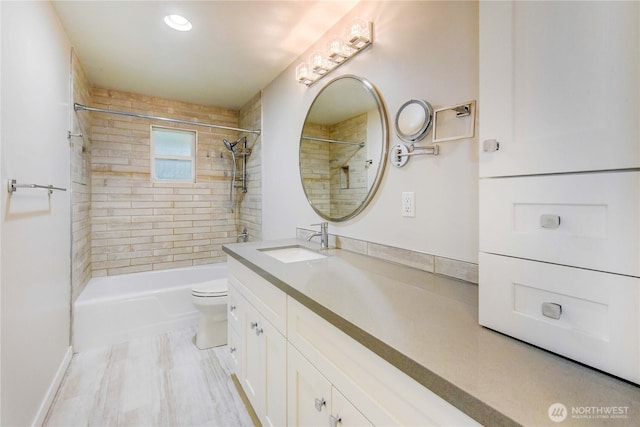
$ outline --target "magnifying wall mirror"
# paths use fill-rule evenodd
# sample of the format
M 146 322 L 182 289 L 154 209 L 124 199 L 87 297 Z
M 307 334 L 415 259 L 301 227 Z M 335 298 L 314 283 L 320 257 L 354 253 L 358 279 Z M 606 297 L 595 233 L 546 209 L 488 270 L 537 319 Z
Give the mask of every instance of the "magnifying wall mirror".
M 429 103 L 423 100 L 418 100 L 412 99 L 403 104 L 399 109 L 397 113 L 395 122 L 397 135 L 402 140 L 406 142 L 411 143 L 418 141 L 425 137 L 430 129 L 433 121 L 433 108 Z
M 300 142 L 300 171 L 303 188 L 310 204 L 314 211 L 323 218 L 332 221 L 344 221 L 352 218 L 362 211 L 372 199 L 380 183 L 385 167 L 388 143 L 388 129 L 385 109 L 381 98 L 372 84 L 363 78 L 351 75 L 344 75 L 331 80 L 317 95 L 309 109 L 302 130 Z

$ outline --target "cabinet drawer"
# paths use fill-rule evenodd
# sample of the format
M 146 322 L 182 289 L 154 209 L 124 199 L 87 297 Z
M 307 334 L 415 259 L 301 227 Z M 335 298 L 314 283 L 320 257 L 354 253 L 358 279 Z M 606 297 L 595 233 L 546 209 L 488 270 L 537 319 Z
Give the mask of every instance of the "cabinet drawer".
M 236 287 L 245 298 L 269 321 L 283 334 L 285 334 L 286 329 L 286 294 L 275 286 L 231 257 L 228 257 L 228 265 L 231 283 L 235 280 Z
M 602 370 L 640 384 L 640 279 L 636 278 L 501 256 L 480 253 L 479 314 L 480 324 Z
M 640 172 L 619 172 L 615 173 L 600 173 L 480 180 L 480 251 L 628 275 L 640 277 Z
M 479 425 L 474 420 L 399 370 L 290 297 L 288 303 L 288 337 L 290 342 L 304 356 L 374 425 L 402 425 L 406 426 L 453 425 Z

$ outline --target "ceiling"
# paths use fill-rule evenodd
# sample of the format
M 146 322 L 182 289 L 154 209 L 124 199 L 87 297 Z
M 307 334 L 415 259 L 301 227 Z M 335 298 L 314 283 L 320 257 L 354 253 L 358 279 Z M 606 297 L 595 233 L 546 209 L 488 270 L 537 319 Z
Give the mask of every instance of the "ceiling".
M 53 1 L 54 6 L 93 86 L 195 103 L 238 109 L 277 76 L 312 45 L 355 5 L 357 1 L 143 1 Z M 189 19 L 194 28 L 188 32 L 179 32 L 165 25 L 162 18 L 169 14 L 179 14 Z

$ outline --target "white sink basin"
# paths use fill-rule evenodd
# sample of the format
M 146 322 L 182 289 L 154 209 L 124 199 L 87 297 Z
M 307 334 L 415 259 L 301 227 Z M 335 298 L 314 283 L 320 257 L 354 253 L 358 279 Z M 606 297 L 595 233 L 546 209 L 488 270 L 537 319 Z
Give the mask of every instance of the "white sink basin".
M 327 256 L 300 246 L 286 246 L 288 247 L 283 247 L 260 249 L 260 251 L 267 255 L 272 257 L 277 260 L 284 263 L 290 263 L 324 258 Z

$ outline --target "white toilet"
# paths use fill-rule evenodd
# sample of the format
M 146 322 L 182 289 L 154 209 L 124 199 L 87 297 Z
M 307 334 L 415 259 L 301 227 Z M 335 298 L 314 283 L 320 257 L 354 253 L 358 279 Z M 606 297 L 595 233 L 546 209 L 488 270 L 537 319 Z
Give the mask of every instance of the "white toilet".
M 201 314 L 201 316 L 196 337 L 196 346 L 200 349 L 206 349 L 227 344 L 227 293 L 228 287 L 227 278 L 208 281 L 196 284 L 192 288 L 192 300 L 194 305 Z

